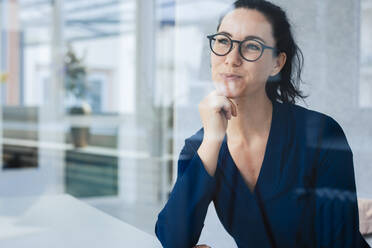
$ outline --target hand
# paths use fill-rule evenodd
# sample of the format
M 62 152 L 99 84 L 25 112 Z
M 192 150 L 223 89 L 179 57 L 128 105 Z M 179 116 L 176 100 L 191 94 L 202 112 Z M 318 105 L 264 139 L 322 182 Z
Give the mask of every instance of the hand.
M 202 245 L 197 245 L 192 248 L 212 248 L 209 246 L 204 244 Z
M 204 129 L 204 138 L 222 140 L 224 137 L 226 132 L 228 120 L 230 120 L 233 116 L 237 117 L 237 112 L 235 104 L 231 100 L 224 96 L 218 94 L 217 91 L 213 91 L 205 97 L 199 104 L 199 110 L 202 122 Z

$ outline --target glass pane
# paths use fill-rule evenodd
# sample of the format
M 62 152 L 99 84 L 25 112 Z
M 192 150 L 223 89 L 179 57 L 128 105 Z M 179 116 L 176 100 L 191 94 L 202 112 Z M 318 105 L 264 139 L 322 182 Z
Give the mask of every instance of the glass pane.
M 361 3 L 361 34 L 360 57 L 361 61 L 360 76 L 360 106 L 369 108 L 372 107 L 372 46 L 372 33 L 371 29 L 372 21 L 372 0 L 362 0 Z
M 156 213 L 169 194 L 173 170 L 173 145 L 174 23 L 174 2 L 168 1 L 123 1 L 93 0 L 69 1 L 65 0 L 47 1 L 1 1 L 1 18 L 16 20 L 17 28 L 10 27 L 7 23 L 1 21 L 1 122 L 3 146 L 3 159 L 11 162 L 2 162 L 0 176 L 0 196 L 38 196 L 52 194 L 69 194 L 129 223 L 149 233 L 153 233 Z M 19 47 L 9 43 L 9 33 L 14 30 L 13 39 L 20 39 Z M 10 59 L 13 67 L 9 67 Z M 12 158 L 8 153 L 15 154 Z
M 28 1 L 0 1 L 0 14 L 1 44 L 0 48 L 1 60 L 0 66 L 1 80 L 1 118 L 2 156 L 1 167 L 6 176 L 6 171 L 13 171 L 13 169 L 28 169 L 39 168 L 41 159 L 40 154 L 41 149 L 37 146 L 41 136 L 39 129 L 40 112 L 49 97 L 51 81 L 51 61 L 52 54 L 51 47 L 52 41 L 51 28 L 53 24 L 51 2 L 40 2 L 36 7 Z M 21 186 L 27 192 L 38 192 L 46 183 L 39 182 L 33 189 L 26 184 Z M 9 185 L 9 190 L 0 194 L 18 194 L 17 189 Z M 30 171 L 29 179 L 35 179 L 34 171 Z
M 169 191 L 172 171 L 172 112 L 173 56 L 172 52 L 174 27 L 173 4 L 168 1 L 161 1 L 152 3 L 145 1 L 116 1 L 99 0 L 95 1 L 65 1 L 63 6 L 64 28 L 64 106 L 65 111 L 64 124 L 65 141 L 67 148 L 64 153 L 65 157 L 65 192 L 78 198 L 149 233 L 153 232 L 154 221 L 161 199 L 165 199 Z
M 58 195 L 86 203 L 147 233 L 154 239 L 154 228 L 159 213 L 168 200 L 178 176 L 178 162 L 185 158 L 180 155 L 186 140 L 203 127 L 198 108 L 200 102 L 213 90 L 211 54 L 207 35 L 215 34 L 221 16 L 233 1 L 221 0 L 195 1 L 179 0 L 0 0 L 0 192 L 0 203 L 7 202 L 11 199 L 27 199 L 24 207 L 8 209 L 6 204 L 0 204 L 0 229 L 9 230 L 0 240 L 21 240 L 38 236 L 38 229 L 29 230 L 22 218 L 29 216 L 42 200 Z M 329 115 L 340 124 L 352 149 L 357 197 L 372 199 L 371 140 L 372 72 L 372 0 L 351 1 L 340 0 L 336 6 L 332 0 L 272 0 L 285 10 L 293 27 L 294 37 L 303 53 L 305 60 L 300 88 L 309 97 L 295 104 Z M 234 238 L 227 233 L 214 208 L 210 203 L 199 242 L 215 247 L 237 247 Z M 287 156 L 300 153 L 296 148 L 279 152 Z M 54 210 L 64 211 L 53 204 L 47 211 L 56 217 Z M 28 232 L 21 232 L 8 228 L 10 224 Z M 285 237 L 277 228 L 272 233 Z M 41 217 L 37 216 L 35 226 L 39 227 Z M 275 180 L 261 182 L 270 186 Z M 304 147 L 306 154 L 314 147 Z M 177 218 L 187 211 L 182 208 Z M 224 214 L 225 209 L 218 209 L 219 214 Z M 285 170 L 287 163 L 283 163 L 281 169 Z M 192 147 L 195 154 L 199 147 Z M 180 222 L 180 230 L 186 225 Z M 298 192 L 295 187 L 288 191 Z M 279 143 L 288 137 L 282 137 Z M 98 237 L 92 241 L 102 240 Z
M 329 115 L 337 121 L 344 131 L 353 153 L 353 166 L 358 197 L 372 199 L 371 180 L 372 173 L 371 164 L 371 103 L 372 95 L 371 78 L 372 20 L 372 0 L 354 1 L 342 0 L 337 6 L 331 1 L 318 0 L 314 1 L 298 1 L 276 0 L 271 2 L 277 4 L 285 10 L 293 29 L 294 37 L 304 55 L 304 64 L 300 88 L 307 97 L 304 102 L 298 99 L 297 105 Z M 211 76 L 211 54 L 206 36 L 215 33 L 221 15 L 235 1 L 200 1 L 190 2 L 179 0 L 176 6 L 176 18 L 175 85 L 175 144 L 174 153 L 177 157 L 185 145 L 185 139 L 192 137 L 203 126 L 199 115 L 198 105 L 214 88 Z M 199 244 L 205 243 L 212 247 L 217 246 L 236 247 L 234 240 L 227 234 L 222 224 L 223 220 L 219 218 L 225 213 L 226 209 L 218 209 L 218 218 L 213 209 L 217 201 L 215 197 L 207 213 Z M 175 162 L 173 172 L 173 181 L 177 181 L 177 172 L 178 166 Z M 232 69 L 225 64 L 222 68 L 226 70 Z M 233 35 L 232 39 L 243 39 Z M 273 232 L 275 236 L 279 231 L 274 229 Z M 224 154 L 222 148 L 219 155 Z M 228 176 L 230 171 L 224 171 Z M 233 184 L 239 184 L 238 179 Z M 354 175 L 348 174 L 351 179 Z M 182 155 L 177 158 L 182 160 Z M 218 162 L 225 163 L 222 159 Z M 247 64 L 245 69 L 250 68 Z

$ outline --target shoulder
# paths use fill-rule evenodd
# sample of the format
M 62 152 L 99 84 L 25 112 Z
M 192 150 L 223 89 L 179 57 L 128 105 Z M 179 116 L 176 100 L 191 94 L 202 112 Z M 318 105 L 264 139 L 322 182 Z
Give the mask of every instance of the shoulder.
M 323 113 L 309 109 L 306 108 L 298 105 L 288 103 L 284 103 L 283 105 L 282 103 L 282 108 L 287 110 L 288 113 L 292 119 L 293 120 L 297 122 L 302 123 L 305 125 L 308 125 L 317 124 L 317 126 L 330 124 L 333 122 L 337 123 L 333 118 Z
M 192 135 L 185 140 L 185 144 L 186 143 L 191 145 L 200 146 L 201 143 L 203 139 L 204 134 L 204 130 L 205 129 L 201 128 Z
M 201 128 L 195 133 L 191 136 L 186 139 L 185 138 L 185 143 L 183 147 L 179 156 L 178 163 L 178 176 L 182 175 L 185 171 L 189 163 L 195 155 L 203 139 L 204 132 L 203 128 Z
M 204 134 L 204 130 L 205 129 L 201 128 L 199 130 L 189 137 L 185 139 L 185 143 L 181 152 L 182 155 L 184 156 L 191 156 L 196 153 L 198 149 L 202 142 Z M 184 158 L 188 159 L 186 157 Z
M 345 134 L 341 126 L 335 119 L 330 116 L 320 112 L 308 109 L 299 105 L 291 104 L 287 104 L 282 104 L 282 108 L 287 110 L 289 122 L 290 127 L 291 126 L 298 131 L 297 135 L 305 135 L 308 144 L 315 144 L 319 147 L 329 149 L 334 148 L 336 149 L 341 147 L 342 145 L 343 149 L 348 148 L 348 146 Z

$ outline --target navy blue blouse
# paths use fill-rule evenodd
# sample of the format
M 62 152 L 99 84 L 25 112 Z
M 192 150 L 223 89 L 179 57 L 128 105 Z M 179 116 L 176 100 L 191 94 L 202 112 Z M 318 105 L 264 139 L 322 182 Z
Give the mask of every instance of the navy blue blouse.
M 249 189 L 234 162 L 228 149 L 226 135 L 220 150 L 216 171 L 213 177 L 208 174 L 197 152 L 203 138 L 203 128 L 186 140 L 178 161 L 178 178 L 167 203 L 159 214 L 155 229 L 156 235 L 164 247 L 179 248 L 185 247 L 190 248 L 197 244 L 203 225 L 209 204 L 213 201 L 218 216 L 225 229 L 234 239 L 238 247 L 354 247 L 369 247 L 359 232 L 358 211 L 352 153 L 342 129 L 337 122 L 328 116 L 296 105 L 273 102 L 272 122 L 261 169 L 253 192 Z

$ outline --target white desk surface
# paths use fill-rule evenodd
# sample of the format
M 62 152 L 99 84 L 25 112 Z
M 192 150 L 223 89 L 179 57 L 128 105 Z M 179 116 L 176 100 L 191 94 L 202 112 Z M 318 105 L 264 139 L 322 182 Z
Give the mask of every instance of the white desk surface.
M 7 248 L 33 247 L 42 248 L 64 248 L 87 247 L 91 248 L 140 247 L 161 247 L 155 236 L 150 235 L 96 209 L 86 204 L 71 196 L 65 195 L 16 198 L 0 198 L 0 248 Z

